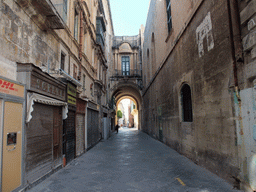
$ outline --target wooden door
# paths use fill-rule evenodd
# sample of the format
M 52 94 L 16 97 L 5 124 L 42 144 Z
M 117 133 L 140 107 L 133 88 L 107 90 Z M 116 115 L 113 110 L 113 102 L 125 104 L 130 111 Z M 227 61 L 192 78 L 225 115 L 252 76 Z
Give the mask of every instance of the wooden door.
M 3 135 L 3 142 L 2 146 L 3 146 L 2 174 L 2 192 L 9 192 L 15 189 L 21 185 L 21 174 L 22 152 L 22 117 L 23 105 L 20 103 L 8 102 L 4 102 Z

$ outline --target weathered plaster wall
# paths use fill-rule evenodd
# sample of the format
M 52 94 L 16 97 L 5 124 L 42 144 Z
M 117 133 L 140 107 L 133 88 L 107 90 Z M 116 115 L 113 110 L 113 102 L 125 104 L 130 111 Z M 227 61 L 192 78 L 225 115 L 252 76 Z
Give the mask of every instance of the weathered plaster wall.
M 57 53 L 58 51 L 58 43 L 51 30 L 47 32 L 41 30 L 24 12 L 14 1 L 1 1 L 0 5 L 1 9 L 0 14 L 0 51 L 1 57 L 6 59 L 1 59 L 2 63 L 1 68 L 1 75 L 12 79 L 16 79 L 16 62 L 27 63 L 33 63 L 40 67 L 48 68 L 52 70 L 56 68 L 58 57 Z

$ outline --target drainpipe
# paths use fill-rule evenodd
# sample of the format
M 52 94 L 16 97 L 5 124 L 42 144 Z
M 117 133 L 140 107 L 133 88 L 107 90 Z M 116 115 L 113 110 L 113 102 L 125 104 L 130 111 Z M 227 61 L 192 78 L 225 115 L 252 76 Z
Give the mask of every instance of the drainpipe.
M 84 34 L 83 29 L 83 15 L 82 4 L 80 0 L 81 9 L 80 14 L 80 28 L 79 43 L 79 58 L 80 62 L 79 67 L 79 75 L 81 79 L 81 70 L 82 54 L 82 50 L 83 34 Z
M 238 92 L 238 82 L 237 67 L 237 63 L 239 62 L 243 62 L 243 50 L 241 40 L 240 20 L 240 16 L 238 6 L 237 0 L 227 0 L 228 10 L 229 21 L 230 35 L 230 40 L 231 46 L 233 67 L 234 79 L 235 88 L 236 88 Z
M 239 124 L 237 127 L 241 131 L 239 132 L 241 139 L 241 145 L 239 150 L 238 148 L 238 162 L 241 169 L 243 169 L 243 162 L 246 156 L 245 152 L 244 135 L 243 129 L 242 110 L 242 106 L 239 87 L 237 70 L 239 62 L 241 65 L 244 61 L 243 56 L 243 48 L 241 39 L 240 18 L 240 14 L 237 0 L 227 0 L 227 5 L 229 21 L 230 38 L 231 50 L 232 54 L 233 70 L 234 80 L 235 90 L 236 96 L 238 100 L 239 110 L 238 118 Z M 232 176 L 238 184 L 238 186 L 242 179 L 243 180 L 241 173 L 240 172 L 238 176 Z M 243 170 L 242 172 L 247 172 L 247 170 Z

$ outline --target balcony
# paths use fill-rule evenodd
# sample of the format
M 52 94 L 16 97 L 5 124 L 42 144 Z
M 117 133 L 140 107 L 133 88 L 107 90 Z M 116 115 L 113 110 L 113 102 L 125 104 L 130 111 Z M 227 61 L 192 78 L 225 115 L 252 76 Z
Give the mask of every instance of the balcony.
M 141 71 L 137 69 L 133 70 L 131 70 L 127 72 L 128 71 L 116 70 L 115 70 L 114 74 L 112 74 L 111 78 L 134 78 L 139 79 L 143 78 L 141 76 Z
M 53 29 L 64 29 L 65 25 L 65 24 L 59 13 L 54 5 L 58 1 L 63 2 L 63 0 L 52 0 L 54 1 L 48 0 L 16 0 L 16 1 L 20 6 L 32 19 L 42 30 Z
M 104 23 L 104 18 L 101 16 L 97 16 L 96 27 L 96 40 L 97 42 L 101 47 L 104 53 L 105 45 L 105 41 L 104 34 L 106 30 L 105 21 Z
M 54 6 L 61 17 L 66 24 L 67 21 L 67 14 L 68 0 L 51 0 Z

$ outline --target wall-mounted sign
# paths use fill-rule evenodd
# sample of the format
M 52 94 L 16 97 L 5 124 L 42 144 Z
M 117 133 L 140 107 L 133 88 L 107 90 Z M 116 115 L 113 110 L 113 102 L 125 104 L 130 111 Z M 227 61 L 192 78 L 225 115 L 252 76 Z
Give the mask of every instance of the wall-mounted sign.
M 75 86 L 69 83 L 68 82 L 67 89 L 67 94 L 72 96 L 74 97 L 78 96 L 76 95 L 77 91 Z
M 62 88 L 60 88 L 52 84 L 42 80 L 42 79 L 37 78 L 33 76 L 31 77 L 36 78 L 35 81 L 36 84 L 32 84 L 32 86 L 36 88 L 49 94 L 55 95 L 55 96 L 59 97 L 63 97 L 64 95 L 65 90 Z
M 18 81 L 24 83 L 22 84 L 26 84 L 26 87 L 27 91 L 31 92 L 35 92 L 56 99 L 63 101 L 67 100 L 66 99 L 66 84 L 44 72 L 38 67 L 30 63 L 18 63 L 17 66 L 17 77 Z
M 68 83 L 67 86 L 67 100 L 68 104 L 75 105 L 76 105 L 76 101 L 77 91 L 75 86 L 70 83 Z
M 73 96 L 68 95 L 68 104 L 76 105 L 76 98 L 72 97 Z
M 5 80 L 1 78 L 0 79 L 0 93 L 8 94 L 10 95 L 24 98 L 24 86 L 17 84 L 7 80 Z

